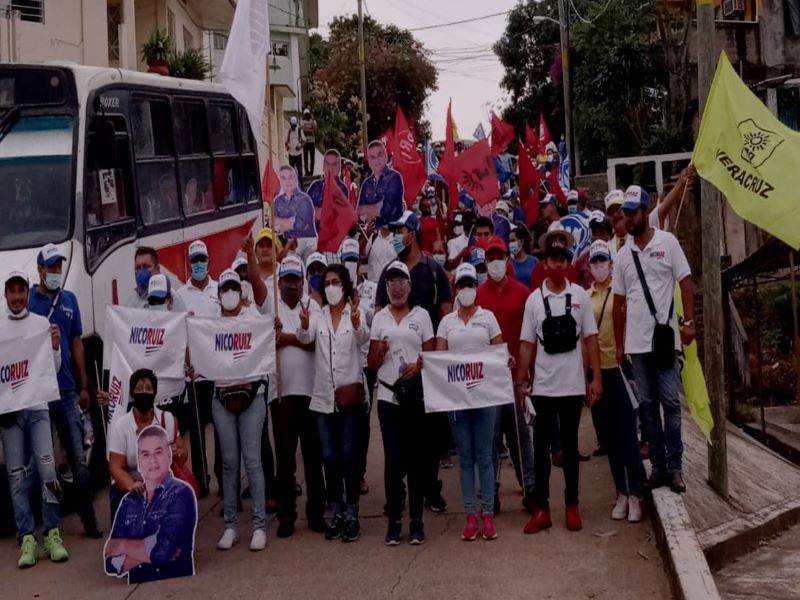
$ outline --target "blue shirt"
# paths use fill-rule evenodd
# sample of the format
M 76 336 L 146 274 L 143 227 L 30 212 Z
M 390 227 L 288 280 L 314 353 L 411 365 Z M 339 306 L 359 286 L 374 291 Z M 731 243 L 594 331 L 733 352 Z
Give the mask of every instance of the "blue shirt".
M 60 331 L 61 365 L 57 375 L 60 392 L 76 392 L 75 378 L 72 368 L 71 346 L 74 338 L 82 337 L 82 325 L 80 311 L 76 296 L 71 292 L 61 289 L 54 298 L 38 291 L 38 285 L 34 284 L 30 290 L 28 308 L 30 312 L 48 318 L 51 324 L 57 325 Z M 51 312 L 51 307 L 55 299 L 55 304 Z
M 273 203 L 274 214 L 272 219 L 294 218 L 294 223 L 291 229 L 277 227 L 276 230 L 290 238 L 303 238 L 316 237 L 315 216 L 313 203 L 308 195 L 298 190 L 292 196 L 288 197 L 282 193 L 276 197 Z
M 518 261 L 512 258 L 511 263 L 514 270 L 516 280 L 525 285 L 530 286 L 533 272 L 538 263 L 538 259 L 530 255 L 529 255 L 522 261 Z
M 307 192 L 311 199 L 314 207 L 321 208 L 323 204 L 324 194 L 324 179 L 318 179 L 310 184 Z M 342 180 L 337 178 L 336 183 L 346 198 L 349 198 L 349 192 L 345 184 Z
M 358 207 L 382 203 L 380 213 L 375 219 L 376 228 L 400 219 L 403 213 L 404 188 L 402 179 L 399 173 L 393 169 L 386 167 L 378 179 L 373 174 L 364 181 L 360 189 Z

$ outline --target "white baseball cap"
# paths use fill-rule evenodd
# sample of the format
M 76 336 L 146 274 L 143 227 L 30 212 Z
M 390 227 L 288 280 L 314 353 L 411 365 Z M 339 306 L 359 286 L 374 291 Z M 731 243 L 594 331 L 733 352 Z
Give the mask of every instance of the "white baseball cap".
M 507 201 L 501 200 L 497 202 L 495 209 L 497 211 L 503 211 L 507 214 L 511 214 L 512 210 L 511 206 Z
M 602 258 L 606 260 L 610 260 L 610 252 L 609 248 L 608 243 L 602 240 L 596 240 L 591 244 L 589 252 L 589 261 L 592 262 L 597 258 Z
M 616 189 L 612 190 L 605 196 L 604 203 L 607 212 L 611 206 L 621 206 L 625 199 L 623 190 Z
M 149 278 L 147 297 L 166 298 L 170 293 L 171 288 L 169 279 L 163 274 L 154 274 Z
M 462 263 L 458 265 L 455 274 L 455 284 L 458 284 L 461 279 L 468 278 L 477 281 L 477 272 L 475 268 L 472 264 L 468 263 Z
M 55 244 L 49 243 L 43 246 L 37 257 L 37 264 L 51 266 L 58 261 L 67 259 Z
M 231 265 L 231 269 L 235 271 L 242 267 L 248 267 L 248 262 L 246 258 L 241 256 L 238 256 Z
M 226 284 L 235 283 L 237 287 L 241 288 L 241 279 L 239 275 L 232 269 L 227 269 L 221 273 L 218 282 L 218 288 L 222 289 Z
M 293 275 L 302 278 L 303 276 L 303 263 L 299 256 L 295 254 L 290 254 L 284 258 L 284 260 L 280 263 L 279 272 L 279 279 L 289 275 Z
M 30 284 L 28 275 L 24 271 L 18 270 L 13 270 L 7 274 L 4 279 L 4 284 L 7 285 L 11 281 L 15 279 L 19 279 L 23 281 L 28 288 Z
M 360 256 L 360 247 L 358 241 L 353 238 L 345 238 L 340 247 L 340 255 L 342 260 L 344 261 L 348 259 L 354 259 L 358 260 Z
M 392 273 L 400 273 L 410 280 L 410 273 L 406 264 L 398 260 L 396 260 L 389 264 L 386 270 L 386 280 L 390 277 Z
M 579 192 L 576 190 L 570 190 L 567 194 L 567 203 L 570 204 L 577 204 L 579 201 Z
M 319 252 L 312 252 L 308 257 L 305 265 L 308 270 L 313 263 L 320 263 L 326 267 L 328 266 L 327 260 L 323 254 Z
M 209 255 L 206 244 L 200 240 L 195 240 L 189 245 L 188 252 L 188 259 L 191 260 L 196 257 L 201 256 L 208 258 Z

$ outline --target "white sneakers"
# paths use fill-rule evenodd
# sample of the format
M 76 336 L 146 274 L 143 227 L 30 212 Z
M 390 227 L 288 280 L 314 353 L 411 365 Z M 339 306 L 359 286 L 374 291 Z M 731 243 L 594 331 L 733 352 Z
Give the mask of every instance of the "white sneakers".
M 624 520 L 628 516 L 629 502 L 629 496 L 621 494 L 617 496 L 616 502 L 612 510 L 611 517 L 614 520 Z
M 267 541 L 266 531 L 263 529 L 255 529 L 252 536 L 250 546 L 250 551 L 260 551 L 265 549 Z
M 238 538 L 237 534 L 235 529 L 231 528 L 226 528 L 222 536 L 219 540 L 216 547 L 220 550 L 227 550 L 231 549 L 233 545 L 237 542 Z
M 632 523 L 639 523 L 642 519 L 642 510 L 641 501 L 639 497 L 632 495 L 628 497 L 628 521 Z

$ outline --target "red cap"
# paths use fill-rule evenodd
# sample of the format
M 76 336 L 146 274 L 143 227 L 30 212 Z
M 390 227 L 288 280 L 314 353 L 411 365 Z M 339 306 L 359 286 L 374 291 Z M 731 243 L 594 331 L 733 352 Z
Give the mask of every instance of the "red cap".
M 499 249 L 506 254 L 508 254 L 507 246 L 504 240 L 498 236 L 494 236 L 489 239 L 485 249 L 487 253 L 493 249 Z

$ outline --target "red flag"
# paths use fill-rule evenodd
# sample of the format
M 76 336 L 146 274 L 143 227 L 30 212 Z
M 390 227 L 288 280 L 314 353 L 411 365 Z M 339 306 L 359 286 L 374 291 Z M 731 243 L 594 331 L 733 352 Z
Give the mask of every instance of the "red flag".
M 493 157 L 498 155 L 505 150 L 514 138 L 514 127 L 500 119 L 492 111 L 491 118 L 491 151 Z
M 417 150 L 415 137 L 408 124 L 405 116 L 399 104 L 396 111 L 395 133 L 395 152 L 393 158 L 393 168 L 400 173 L 403 180 L 405 201 L 407 206 L 413 205 L 420 190 L 427 180 L 427 174 L 422 158 Z
M 538 135 L 536 131 L 527 124 L 525 126 L 525 138 L 524 142 L 527 147 L 529 153 L 531 150 L 535 151 L 538 147 Z
M 539 141 L 539 154 L 546 154 L 546 147 L 552 140 L 547 124 L 544 117 L 543 113 L 540 113 Z
M 320 217 L 320 221 L 317 250 L 321 252 L 338 252 L 341 244 L 348 232 L 358 221 L 355 210 L 342 193 L 334 177 L 326 176 L 324 187 L 323 205 Z
M 391 156 L 393 154 L 395 141 L 394 129 L 390 127 L 380 136 L 379 140 L 383 142 L 386 148 L 387 156 Z
M 455 146 L 453 134 L 453 126 L 451 106 L 451 100 L 448 106 L 446 125 L 445 148 L 437 170 L 440 175 L 446 180 L 448 186 L 449 204 L 448 217 L 451 221 L 458 206 L 459 193 L 457 184 L 458 179 L 455 161 Z
M 262 183 L 262 195 L 264 202 L 272 203 L 273 199 L 277 196 L 280 190 L 280 184 L 279 179 L 271 164 L 271 160 L 268 160 L 263 174 Z
M 550 170 L 548 177 L 550 184 L 550 189 L 551 193 L 555 195 L 563 207 L 567 209 L 567 197 L 564 192 L 558 180 L 558 175 L 557 170 L 558 169 L 554 168 Z
M 458 155 L 454 161 L 459 183 L 475 200 L 479 205 L 483 206 L 499 198 L 499 185 L 489 144 L 485 138 L 474 144 L 467 150 Z
M 351 170 L 349 166 L 344 166 L 344 175 L 343 180 L 348 190 L 348 198 L 352 206 L 356 209 L 357 202 L 357 198 L 355 190 L 352 185 L 352 179 Z
M 541 176 L 531 160 L 526 146 L 521 144 L 519 148 L 518 158 L 519 166 L 519 183 L 520 203 L 524 208 L 532 191 L 534 193 L 538 213 L 539 185 L 541 180 Z

